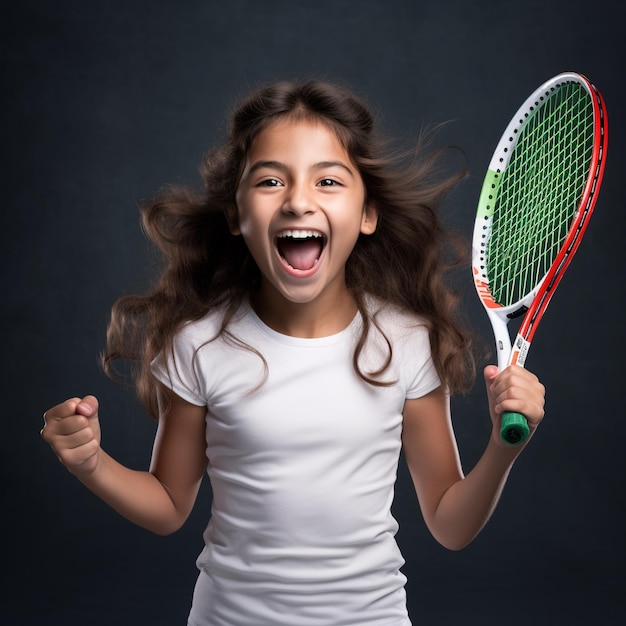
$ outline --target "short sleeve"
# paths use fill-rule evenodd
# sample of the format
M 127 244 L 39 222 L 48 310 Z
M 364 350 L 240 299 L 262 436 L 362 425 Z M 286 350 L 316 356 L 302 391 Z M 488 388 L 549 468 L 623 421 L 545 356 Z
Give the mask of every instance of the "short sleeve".
M 441 386 L 441 381 L 433 362 L 429 352 L 429 358 L 417 370 L 407 389 L 406 394 L 406 399 L 413 399 L 421 397 Z
M 401 379 L 404 383 L 406 399 L 414 399 L 424 396 L 441 385 L 441 381 L 432 358 L 429 333 L 425 323 L 413 323 L 402 330 L 401 340 L 395 343 L 394 349 L 399 348 Z
M 162 353 L 155 358 L 151 365 L 151 371 L 156 379 L 180 397 L 194 405 L 205 406 L 206 402 L 203 391 L 202 379 L 197 370 L 197 361 L 196 357 L 197 349 L 192 334 L 184 328 L 175 337 L 171 354 Z
M 382 371 L 389 357 L 389 351 L 391 347 L 391 367 L 389 372 L 399 392 L 403 394 L 404 399 L 416 399 L 428 394 L 442 384 L 432 357 L 429 326 L 425 319 L 415 313 L 383 302 L 371 297 L 368 302 L 375 329 L 368 338 L 368 353 L 370 357 L 367 363 L 371 371 Z

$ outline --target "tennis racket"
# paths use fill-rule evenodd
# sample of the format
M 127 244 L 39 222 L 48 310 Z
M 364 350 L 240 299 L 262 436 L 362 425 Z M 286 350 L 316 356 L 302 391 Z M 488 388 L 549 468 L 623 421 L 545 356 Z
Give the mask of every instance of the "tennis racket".
M 473 235 L 473 275 L 475 287 L 493 328 L 499 369 L 514 364 L 523 366 L 539 323 L 582 238 L 595 205 L 605 166 L 608 133 L 605 106 L 600 92 L 582 74 L 563 73 L 545 82 L 524 102 L 507 127 L 491 159 L 480 195 Z M 501 438 L 513 446 L 521 443 L 529 436 L 529 427 L 523 415 L 508 412 L 502 415 Z M 509 321 L 524 315 L 515 339 L 511 342 L 508 325 Z

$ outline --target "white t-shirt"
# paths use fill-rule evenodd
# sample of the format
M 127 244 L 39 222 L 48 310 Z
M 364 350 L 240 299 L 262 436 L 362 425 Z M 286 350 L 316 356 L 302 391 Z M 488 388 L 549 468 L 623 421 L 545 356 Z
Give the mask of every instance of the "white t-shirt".
M 352 359 L 362 320 L 359 314 L 344 331 L 328 337 L 308 339 L 282 335 L 266 326 L 247 303 L 228 327 L 232 335 L 263 355 L 267 369 L 259 355 L 221 337 L 211 342 L 222 318 L 216 313 L 186 325 L 175 338 L 175 363 L 154 363 L 153 370 L 158 379 L 187 401 L 207 408 L 206 429 L 208 472 L 213 492 L 212 515 L 204 535 L 205 547 L 197 561 L 201 572 L 189 623 L 205 626 L 398 626 L 408 624 L 404 591 L 403 560 L 394 537 L 398 527 L 390 512 L 401 445 L 402 411 L 405 399 L 423 396 L 441 384 L 431 359 L 427 329 L 415 317 L 384 306 L 378 318 L 393 347 L 393 361 L 382 379 L 395 382 L 385 388 L 366 383 L 354 372 Z M 387 355 L 386 343 L 374 328 L 360 362 L 366 371 L 378 369 Z

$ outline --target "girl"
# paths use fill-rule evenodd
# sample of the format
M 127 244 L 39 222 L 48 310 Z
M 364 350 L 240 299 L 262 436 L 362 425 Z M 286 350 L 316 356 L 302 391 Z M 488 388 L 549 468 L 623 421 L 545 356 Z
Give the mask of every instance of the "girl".
M 455 321 L 453 296 L 443 281 L 446 240 L 435 210 L 455 180 L 438 183 L 431 175 L 436 157 L 407 161 L 388 157 L 373 132 L 372 115 L 357 98 L 328 84 L 309 82 L 273 84 L 252 94 L 234 114 L 227 143 L 207 156 L 204 169 L 205 192 L 199 197 L 184 189 L 169 188 L 143 208 L 144 228 L 168 261 L 159 282 L 149 295 L 125 297 L 114 306 L 104 364 L 109 374 L 117 357 L 135 361 L 137 393 L 158 421 L 150 472 L 133 471 L 114 461 L 100 446 L 99 406 L 94 396 L 70 399 L 46 412 L 42 435 L 71 473 L 128 519 L 161 535 L 178 530 L 191 511 L 204 471 L 208 471 L 213 491 L 213 503 L 188 624 L 195 626 L 408 626 L 402 561 L 394 536 L 398 527 L 390 512 L 399 454 L 402 446 L 425 520 L 434 537 L 449 549 L 461 549 L 482 529 L 493 509 L 519 450 L 502 444 L 497 430 L 501 412 L 506 410 L 522 412 L 534 431 L 543 416 L 544 387 L 524 369 L 487 367 L 484 371 L 493 430 L 482 458 L 466 477 L 462 473 L 449 413 L 449 394 L 467 389 L 473 374 L 468 338 Z

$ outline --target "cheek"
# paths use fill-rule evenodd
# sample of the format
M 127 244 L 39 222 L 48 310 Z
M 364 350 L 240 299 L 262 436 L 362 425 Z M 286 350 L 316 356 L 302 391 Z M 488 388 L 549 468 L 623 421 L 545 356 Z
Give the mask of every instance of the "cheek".
M 342 238 L 356 239 L 360 233 L 363 225 L 363 212 L 354 207 L 351 211 L 343 213 L 339 215 L 335 215 L 334 224 L 333 226 L 336 233 L 338 233 L 344 237 Z
M 263 265 L 265 260 L 271 256 L 273 247 L 269 240 L 267 223 L 256 214 L 242 210 L 238 211 L 239 219 L 239 233 L 243 238 L 247 247 L 257 263 Z
M 239 233 L 245 237 L 255 230 L 254 219 L 254 214 L 250 209 L 249 205 L 245 201 L 245 199 L 240 197 L 238 193 L 237 200 L 237 204 L 235 210 L 236 222 Z
M 238 224 L 240 233 L 244 238 L 249 246 L 256 243 L 257 244 L 262 237 L 264 229 L 262 223 L 258 218 L 258 217 L 245 211 L 238 211 Z

